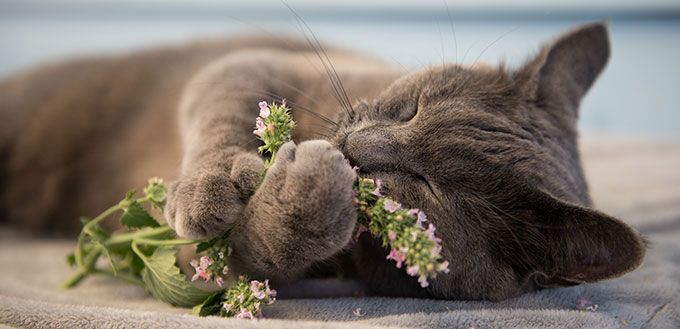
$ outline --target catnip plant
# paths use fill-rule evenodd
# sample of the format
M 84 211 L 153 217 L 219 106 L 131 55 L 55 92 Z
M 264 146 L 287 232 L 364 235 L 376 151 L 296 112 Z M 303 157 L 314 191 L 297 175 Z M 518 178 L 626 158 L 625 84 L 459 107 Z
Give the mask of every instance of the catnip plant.
M 270 288 L 268 280 L 262 282 L 239 275 L 228 288 L 225 282 L 229 273 L 228 260 L 231 254 L 229 239 L 233 224 L 221 235 L 210 239 L 198 240 L 188 240 L 179 238 L 171 227 L 155 220 L 142 205 L 148 204 L 152 210 L 162 210 L 165 205 L 167 194 L 167 185 L 160 179 L 152 177 L 144 191 L 144 197 L 134 199 L 137 191 L 133 190 L 126 194 L 125 198 L 93 219 L 82 218 L 83 228 L 79 236 L 75 251 L 66 258 L 77 271 L 61 285 L 62 289 L 72 288 L 90 274 L 107 275 L 143 287 L 159 300 L 181 307 L 193 307 L 191 313 L 200 316 L 214 315 L 250 319 L 262 319 L 262 308 L 276 301 L 276 290 Z M 426 215 L 421 210 L 404 208 L 401 204 L 381 193 L 381 179 L 358 178 L 353 188 L 354 202 L 357 207 L 357 225 L 350 245 L 357 242 L 361 233 L 368 232 L 374 237 L 378 238 L 389 251 L 387 258 L 395 261 L 397 269 L 404 267 L 407 274 L 416 278 L 423 289 L 429 285 L 428 279 L 435 278 L 438 273 L 449 273 L 448 262 L 441 259 L 441 240 L 434 235 L 435 227 L 427 221 Z M 265 144 L 259 147 L 260 154 L 269 153 L 271 158 L 265 161 L 265 168 L 258 185 L 262 182 L 268 170 L 274 162 L 279 148 L 288 141 L 295 124 L 284 99 L 281 104 L 261 102 L 253 133 Z M 200 256 L 189 263 L 195 272 L 189 282 L 177 265 L 176 254 L 180 245 L 196 245 L 195 253 Z M 111 234 L 104 231 L 99 223 L 117 213 L 121 213 L 120 222 L 125 229 Z M 191 283 L 198 280 L 214 282 L 220 289 L 215 291 L 201 290 Z M 109 260 L 103 265 L 97 262 L 101 257 Z

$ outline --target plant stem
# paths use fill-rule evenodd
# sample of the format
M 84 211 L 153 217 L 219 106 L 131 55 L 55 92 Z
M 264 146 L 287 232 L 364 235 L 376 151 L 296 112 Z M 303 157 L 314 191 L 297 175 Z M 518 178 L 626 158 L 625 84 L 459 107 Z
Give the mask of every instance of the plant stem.
M 116 211 L 121 210 L 122 206 L 119 204 L 111 207 L 86 224 L 85 225 L 78 239 L 78 243 L 75 254 L 76 263 L 77 263 L 81 271 L 88 271 L 86 264 L 84 263 L 83 256 L 84 252 L 83 248 L 83 244 L 85 236 L 84 234 L 92 235 L 91 231 L 92 227 L 100 222 Z
M 116 249 L 128 246 L 133 240 L 140 239 L 151 238 L 161 236 L 173 232 L 172 228 L 164 224 L 159 227 L 141 230 L 139 231 L 115 234 L 103 244 L 107 249 Z M 198 242 L 199 241 L 194 241 L 190 243 Z M 190 244 L 188 243 L 182 243 L 185 244 Z
M 143 238 L 135 238 L 134 240 L 136 243 L 157 246 L 179 245 L 183 245 L 194 244 L 200 242 L 200 240 L 159 240 Z
M 84 272 L 80 269 L 78 269 L 75 273 L 64 282 L 57 288 L 60 290 L 65 290 L 71 288 L 80 282 L 83 278 L 89 274 L 88 272 Z
M 273 165 L 276 156 L 277 150 L 273 150 L 271 153 L 272 155 L 269 162 L 269 166 L 265 169 L 267 169 Z
M 83 267 L 78 269 L 78 271 L 72 275 L 72 276 L 59 286 L 59 289 L 67 289 L 72 287 L 79 283 L 83 278 L 94 271 L 94 266 L 99 257 L 103 250 L 102 247 L 97 247 L 88 254 L 83 261 Z

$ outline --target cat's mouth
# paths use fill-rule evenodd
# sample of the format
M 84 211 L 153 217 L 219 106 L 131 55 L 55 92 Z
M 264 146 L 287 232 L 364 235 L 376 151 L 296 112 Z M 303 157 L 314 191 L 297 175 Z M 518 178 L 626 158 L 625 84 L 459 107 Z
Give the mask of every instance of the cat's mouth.
M 389 190 L 392 184 L 400 184 L 402 185 L 409 181 L 411 181 L 417 184 L 423 184 L 428 188 L 432 196 L 439 200 L 439 195 L 438 190 L 434 184 L 424 175 L 405 166 L 401 166 L 389 163 L 374 163 L 362 166 L 352 159 L 348 158 L 349 162 L 352 167 L 357 166 L 357 175 L 362 178 L 381 179 L 385 182 L 386 189 Z

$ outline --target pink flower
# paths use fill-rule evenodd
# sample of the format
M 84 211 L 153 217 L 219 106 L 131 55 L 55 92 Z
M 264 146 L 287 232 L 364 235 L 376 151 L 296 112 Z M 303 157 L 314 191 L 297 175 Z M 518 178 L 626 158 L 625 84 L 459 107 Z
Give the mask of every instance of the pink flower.
M 263 101 L 258 104 L 260 109 L 260 117 L 263 119 L 267 118 L 270 114 L 271 113 L 269 108 L 267 102 Z
M 265 287 L 265 292 L 272 297 L 276 297 L 277 293 L 277 291 L 273 289 L 270 289 L 269 285 L 269 281 L 267 278 L 264 283 Z
M 433 257 L 434 257 L 439 254 L 441 250 L 441 246 L 438 244 L 437 244 L 432 248 L 431 255 Z
M 242 311 L 242 312 L 236 315 L 235 317 L 241 319 L 253 319 L 253 315 L 250 311 L 246 312 Z
M 434 241 L 437 243 L 441 242 L 441 239 L 435 237 L 434 233 L 435 231 L 435 227 L 430 223 L 427 230 L 426 229 L 425 233 L 429 240 Z
M 260 302 L 256 302 L 253 304 L 255 309 L 259 309 L 260 307 Z
M 418 274 L 419 268 L 418 266 L 408 266 L 406 270 L 407 274 L 411 276 L 416 276 Z
M 256 121 L 256 130 L 253 131 L 253 133 L 259 136 L 262 136 L 264 133 L 266 129 L 266 127 L 264 123 L 261 118 L 258 117 Z
M 242 293 L 238 295 L 237 298 L 239 301 L 239 303 L 243 303 L 244 299 L 244 297 L 243 293 Z
M 380 197 L 386 197 L 380 191 L 382 184 L 382 180 L 380 179 L 376 179 L 375 184 L 376 184 L 376 188 L 372 193 L 377 196 Z M 391 212 L 393 212 L 392 210 Z
M 284 106 L 285 106 L 287 101 L 286 98 L 283 98 L 281 102 L 281 105 Z
M 359 237 L 363 232 L 367 232 L 368 230 L 369 229 L 362 225 L 360 225 L 357 230 L 356 235 L 355 233 L 354 240 L 357 241 L 358 241 Z
M 450 272 L 449 268 L 448 270 L 449 262 L 447 261 L 445 261 L 437 265 L 437 270 L 446 274 Z
M 393 241 L 397 240 L 396 239 L 396 233 L 393 231 L 389 231 L 388 234 L 389 239 Z
M 260 283 L 258 281 L 254 280 L 252 281 L 251 282 L 251 288 L 250 288 L 253 293 L 253 296 L 258 299 L 263 299 L 265 296 L 265 292 L 259 290 Z
M 398 210 L 401 209 L 401 204 L 390 199 L 386 199 L 384 202 L 384 208 L 391 213 L 393 213 Z
M 423 222 L 427 221 L 427 218 L 424 212 L 423 212 L 418 209 L 411 209 L 406 213 L 409 215 L 413 216 L 417 216 L 416 223 L 416 224 L 419 228 L 424 229 L 424 228 L 422 224 Z
M 219 253 L 218 251 L 218 255 L 220 259 L 223 259 L 224 258 L 224 254 L 221 250 Z
M 224 279 L 223 281 L 222 277 L 217 276 L 217 279 L 216 277 L 215 281 L 219 287 L 223 287 L 224 283 Z
M 227 274 L 229 270 L 227 266 L 225 265 L 222 270 L 222 274 Z
M 422 223 L 426 221 L 427 221 L 427 217 L 424 212 L 418 210 L 417 219 L 416 225 L 421 228 L 423 228 L 423 227 Z
M 205 279 L 203 280 L 208 281 L 210 279 L 210 275 L 206 272 L 207 267 L 211 264 L 209 264 L 210 258 L 208 257 L 204 256 L 201 258 L 201 262 L 199 266 L 199 263 L 195 260 L 190 261 L 190 265 L 194 268 L 196 272 L 193 276 L 191 280 L 192 281 L 196 281 L 199 277 Z M 207 257 L 207 260 L 202 259 Z M 208 262 L 207 264 L 205 263 Z
M 397 262 L 396 266 L 397 268 L 401 268 L 402 264 L 406 259 L 406 255 L 407 249 L 406 252 L 402 252 L 401 247 L 400 250 L 394 250 L 396 249 L 391 250 L 386 259 L 391 259 L 396 261 Z
M 204 256 L 200 258 L 200 268 L 204 270 L 206 270 L 212 263 L 212 262 L 211 258 L 207 256 Z
M 422 275 L 418 278 L 418 281 L 423 289 L 429 286 L 429 282 L 428 284 L 426 276 Z
M 223 309 L 224 307 L 225 311 L 230 311 L 230 310 L 232 306 L 232 304 L 228 304 L 227 303 L 223 304 Z

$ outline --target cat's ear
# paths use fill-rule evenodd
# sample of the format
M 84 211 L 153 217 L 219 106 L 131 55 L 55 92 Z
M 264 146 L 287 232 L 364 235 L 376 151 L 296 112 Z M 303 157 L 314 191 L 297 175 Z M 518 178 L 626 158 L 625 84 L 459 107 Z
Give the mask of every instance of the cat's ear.
M 636 231 L 621 221 L 596 210 L 562 201 L 544 192 L 534 190 L 528 194 L 532 220 L 536 225 L 529 230 L 541 236 L 528 237 L 528 241 L 542 245 L 534 245 L 528 250 L 541 251 L 533 255 L 533 278 L 537 284 L 544 286 L 558 285 L 567 286 L 582 283 L 589 283 L 620 276 L 638 267 L 641 263 L 645 254 L 645 242 Z
M 593 83 L 606 64 L 610 54 L 608 31 L 605 23 L 595 23 L 581 26 L 563 35 L 550 44 L 544 47 L 538 56 L 520 69 L 517 76 L 521 79 L 527 93 L 541 105 L 561 108 L 566 107 L 575 113 L 582 98 Z

